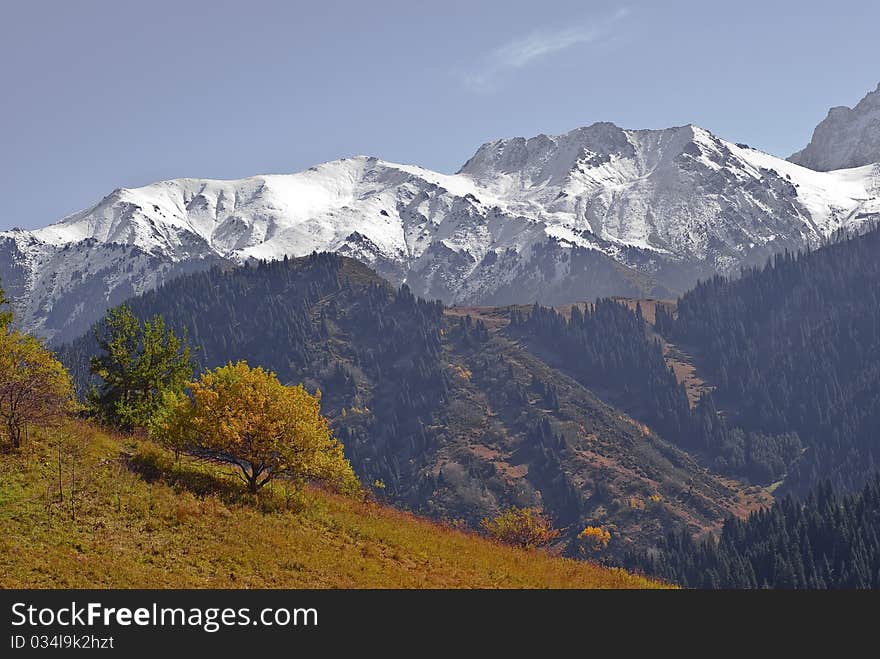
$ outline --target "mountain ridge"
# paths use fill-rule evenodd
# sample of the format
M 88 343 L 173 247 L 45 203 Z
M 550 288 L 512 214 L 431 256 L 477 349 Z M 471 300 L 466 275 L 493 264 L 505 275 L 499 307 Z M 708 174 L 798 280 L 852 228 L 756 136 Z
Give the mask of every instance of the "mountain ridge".
M 40 230 L 0 232 L 0 274 L 14 300 L 24 328 L 59 342 L 73 338 L 115 302 L 151 289 L 182 271 L 199 270 L 221 261 L 238 263 L 303 256 L 314 251 L 332 251 L 364 262 L 395 284 L 408 283 L 418 295 L 457 304 L 563 303 L 605 295 L 668 296 L 683 291 L 698 279 L 762 262 L 776 251 L 817 246 L 839 229 L 855 230 L 880 213 L 880 178 L 877 167 L 818 173 L 742 145 L 727 142 L 692 124 L 662 130 L 626 130 L 604 121 L 559 135 L 500 140 L 484 143 L 456 174 L 448 175 L 363 155 L 329 162 L 292 174 L 266 175 L 234 180 L 174 179 L 132 189 L 118 188 L 95 205 Z M 51 311 L 59 305 L 70 312 L 63 318 Z

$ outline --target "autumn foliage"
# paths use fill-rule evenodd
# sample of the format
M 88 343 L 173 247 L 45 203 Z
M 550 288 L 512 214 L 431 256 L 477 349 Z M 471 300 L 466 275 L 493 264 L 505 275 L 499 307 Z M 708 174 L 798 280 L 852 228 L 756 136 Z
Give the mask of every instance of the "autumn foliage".
M 524 548 L 536 548 L 546 546 L 552 542 L 560 535 L 560 531 L 553 528 L 550 520 L 536 508 L 521 508 L 513 507 L 491 519 L 487 518 L 482 520 L 481 525 L 490 536 L 500 542 Z
M 583 541 L 592 550 L 598 552 L 607 548 L 611 538 L 610 532 L 601 527 L 587 526 L 578 534 L 578 539 Z
M 4 307 L 8 301 L 0 287 L 0 418 L 4 424 L 8 440 L 14 448 L 20 447 L 23 433 L 28 424 L 44 424 L 58 419 L 71 409 L 73 402 L 73 390 L 70 378 L 65 368 L 38 339 L 10 328 L 12 316 Z
M 284 386 L 271 371 L 250 367 L 242 361 L 207 372 L 199 380 L 187 384 L 193 395 L 171 391 L 165 393 L 162 405 L 151 421 L 150 432 L 154 438 L 168 447 L 233 465 L 251 492 L 255 493 L 277 476 L 283 475 L 293 480 L 329 482 L 344 490 L 356 489 L 358 484 L 350 465 L 343 455 L 343 447 L 332 435 L 327 419 L 320 413 L 320 392 L 313 396 L 301 386 Z

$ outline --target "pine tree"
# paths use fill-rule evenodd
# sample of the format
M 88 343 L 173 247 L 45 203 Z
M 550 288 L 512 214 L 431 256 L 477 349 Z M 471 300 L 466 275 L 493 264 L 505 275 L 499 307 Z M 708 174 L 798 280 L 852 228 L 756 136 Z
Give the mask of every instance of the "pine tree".
M 95 337 L 100 352 L 90 360 L 90 371 L 101 379 L 101 383 L 90 395 L 91 405 L 107 422 L 125 429 L 145 427 L 160 404 L 165 391 L 179 392 L 193 375 L 190 347 L 186 344 L 186 335 L 179 339 L 160 316 L 155 316 L 150 320 L 140 322 L 129 307 L 125 305 L 109 310 L 102 325 L 95 329 Z

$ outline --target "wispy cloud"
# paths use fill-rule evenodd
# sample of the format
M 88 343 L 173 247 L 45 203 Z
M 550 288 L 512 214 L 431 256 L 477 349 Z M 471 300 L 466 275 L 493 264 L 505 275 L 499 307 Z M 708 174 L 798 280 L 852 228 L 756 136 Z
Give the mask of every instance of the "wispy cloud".
M 481 92 L 493 91 L 513 72 L 539 59 L 580 44 L 596 42 L 608 36 L 614 24 L 630 15 L 629 9 L 620 9 L 612 15 L 598 18 L 562 29 L 537 31 L 504 44 L 491 51 L 475 69 L 464 73 L 462 79 L 465 85 L 474 91 Z

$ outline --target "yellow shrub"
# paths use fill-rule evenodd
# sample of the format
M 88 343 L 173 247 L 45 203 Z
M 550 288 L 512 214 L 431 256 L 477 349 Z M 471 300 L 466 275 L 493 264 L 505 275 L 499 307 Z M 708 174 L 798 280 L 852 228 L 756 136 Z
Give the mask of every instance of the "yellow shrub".
M 594 551 L 600 551 L 606 549 L 610 541 L 611 537 L 610 532 L 600 527 L 588 526 L 578 535 L 578 539 L 585 541 Z
M 560 532 L 552 527 L 550 520 L 537 509 L 533 508 L 520 508 L 512 507 L 494 518 L 482 520 L 481 525 L 491 537 L 501 542 L 525 548 L 534 548 L 548 545 L 559 536 Z

